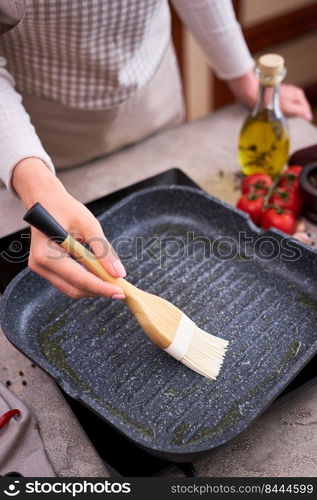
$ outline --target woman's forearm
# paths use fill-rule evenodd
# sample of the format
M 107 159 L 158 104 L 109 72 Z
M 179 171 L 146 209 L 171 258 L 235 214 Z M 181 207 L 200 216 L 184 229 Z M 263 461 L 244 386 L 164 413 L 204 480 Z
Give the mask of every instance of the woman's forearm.
M 242 76 L 227 81 L 229 87 L 233 93 L 242 103 L 248 107 L 254 106 L 257 97 L 258 91 L 258 82 L 255 75 L 253 71 L 249 71 Z
M 281 109 L 286 116 L 299 116 L 307 120 L 312 120 L 312 113 L 310 105 L 306 98 L 304 91 L 299 87 L 289 84 L 282 84 L 280 88 L 280 97 Z M 229 80 L 227 82 L 234 95 L 245 105 L 250 108 L 255 104 L 258 92 L 258 81 L 253 71 L 250 71 L 240 77 Z
M 189 0 L 171 0 L 179 16 L 197 40 L 218 77 L 226 80 L 239 77 L 253 68 L 254 62 L 244 39 L 239 23 L 237 22 L 231 0 L 201 0 L 197 1 Z
M 6 68 L 6 60 L 0 56 L 0 130 L 1 144 L 0 167 L 0 178 L 11 191 L 12 185 L 12 173 L 18 163 L 27 162 L 36 158 L 46 166 L 46 170 L 50 169 L 54 173 L 54 167 L 51 159 L 43 147 L 29 116 L 23 105 L 21 96 L 14 88 L 15 83 L 12 77 Z
M 18 163 L 13 171 L 11 183 L 14 190 L 23 202 L 26 208 L 28 208 L 37 201 L 48 200 L 48 199 L 67 193 L 63 185 L 41 159 L 31 157 L 23 160 Z
M 70 195 L 59 180 L 41 160 L 36 158 L 28 158 L 18 163 L 14 169 L 12 179 L 12 187 L 22 200 L 26 208 L 39 201 L 67 231 L 83 241 L 89 242 L 95 254 L 108 272 L 115 277 L 123 277 L 127 274 L 118 256 L 107 240 L 98 221 L 84 205 Z M 79 298 L 87 296 L 104 296 L 116 299 L 123 299 L 124 295 L 120 287 L 104 282 L 84 269 L 72 259 L 67 258 L 66 252 L 55 243 L 51 241 L 43 234 L 32 227 L 32 235 L 29 262 L 29 267 L 43 277 L 47 279 L 60 290 L 74 298 Z M 55 259 L 57 253 L 59 258 Z

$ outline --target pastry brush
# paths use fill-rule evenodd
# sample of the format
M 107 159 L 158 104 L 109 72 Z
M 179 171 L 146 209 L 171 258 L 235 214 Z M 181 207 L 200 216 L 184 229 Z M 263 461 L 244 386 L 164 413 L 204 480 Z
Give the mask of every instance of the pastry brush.
M 68 253 L 74 257 L 90 271 L 103 280 L 119 286 L 125 294 L 125 302 L 147 335 L 156 345 L 191 369 L 200 374 L 211 379 L 215 379 L 219 373 L 228 343 L 227 341 L 212 335 L 199 328 L 192 320 L 173 304 L 162 298 L 141 290 L 123 278 L 115 278 L 107 272 L 94 254 L 70 235 L 44 208 L 41 204 L 37 203 L 28 210 L 23 219 L 45 234 L 50 238 L 61 245 Z

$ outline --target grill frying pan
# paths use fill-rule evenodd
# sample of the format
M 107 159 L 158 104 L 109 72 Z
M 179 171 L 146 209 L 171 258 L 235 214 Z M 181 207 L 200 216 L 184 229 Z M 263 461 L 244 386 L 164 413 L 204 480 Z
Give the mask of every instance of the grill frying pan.
M 101 298 L 73 301 L 57 291 L 46 281 L 27 269 L 19 274 L 6 289 L 1 305 L 1 324 L 5 334 L 13 344 L 54 378 L 66 393 L 85 404 L 127 437 L 153 454 L 177 461 L 186 461 L 200 453 L 223 444 L 244 430 L 276 397 L 317 351 L 316 329 L 317 311 L 317 253 L 275 231 L 261 232 L 240 212 L 222 202 L 195 189 L 182 187 L 157 187 L 137 192 L 115 206 L 99 219 L 110 240 L 118 243 L 118 237 L 124 236 L 118 247 L 127 268 L 129 279 L 138 286 L 172 301 L 205 330 L 228 339 L 230 344 L 221 373 L 216 382 L 205 379 L 174 360 L 151 343 L 125 307 L 120 303 Z M 235 241 L 239 241 L 240 230 L 239 252 L 235 254 Z M 175 258 L 177 248 L 184 255 L 179 259 Z M 142 252 L 140 236 L 147 242 Z M 210 254 L 208 241 L 212 242 L 214 251 Z M 298 260 L 289 260 L 294 251 Z M 159 240 L 164 242 L 159 252 Z M 219 236 L 226 237 L 220 244 Z M 253 240 L 245 243 L 245 237 Z

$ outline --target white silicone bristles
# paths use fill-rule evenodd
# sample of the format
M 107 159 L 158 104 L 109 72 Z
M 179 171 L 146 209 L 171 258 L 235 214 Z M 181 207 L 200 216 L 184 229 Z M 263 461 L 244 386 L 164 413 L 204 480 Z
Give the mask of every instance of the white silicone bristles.
M 183 314 L 172 343 L 165 351 L 191 369 L 202 375 L 211 379 L 216 379 L 219 373 L 225 355 L 226 349 L 228 345 L 228 341 L 212 335 L 202 330 L 198 327 L 184 314 Z
M 184 356 L 180 361 L 188 367 L 204 376 L 212 379 L 216 379 L 220 371 L 228 344 L 228 341 L 225 340 L 212 335 L 196 327 L 190 343 Z
M 191 341 L 195 331 L 197 327 L 193 321 L 188 317 L 183 312 L 172 342 L 169 347 L 164 350 L 172 356 L 179 361 L 181 361 L 185 354 Z

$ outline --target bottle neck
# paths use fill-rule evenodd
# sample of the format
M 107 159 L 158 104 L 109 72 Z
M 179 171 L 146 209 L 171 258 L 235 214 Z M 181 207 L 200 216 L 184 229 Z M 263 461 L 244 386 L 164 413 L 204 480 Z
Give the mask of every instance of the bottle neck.
M 273 116 L 279 119 L 283 117 L 280 107 L 280 101 L 279 97 L 280 85 L 278 84 L 273 86 L 263 85 L 260 81 L 259 86 L 259 90 L 255 107 L 254 108 L 252 113 L 253 117 L 263 110 L 269 110 Z

